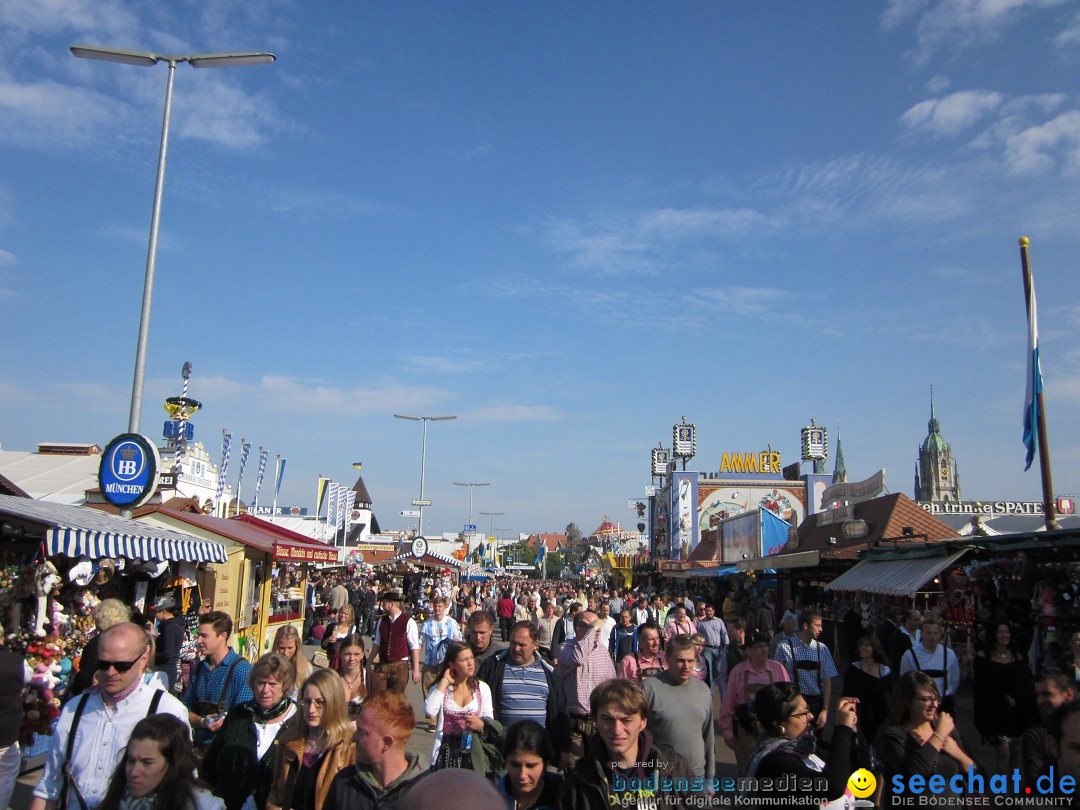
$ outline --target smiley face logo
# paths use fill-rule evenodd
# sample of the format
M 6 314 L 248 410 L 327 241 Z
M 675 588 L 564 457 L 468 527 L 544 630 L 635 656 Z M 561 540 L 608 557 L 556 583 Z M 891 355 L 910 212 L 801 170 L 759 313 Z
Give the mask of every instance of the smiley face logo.
M 849 777 L 848 783 L 848 787 L 853 796 L 862 799 L 869 797 L 875 792 L 877 786 L 874 774 L 865 768 L 860 768 Z

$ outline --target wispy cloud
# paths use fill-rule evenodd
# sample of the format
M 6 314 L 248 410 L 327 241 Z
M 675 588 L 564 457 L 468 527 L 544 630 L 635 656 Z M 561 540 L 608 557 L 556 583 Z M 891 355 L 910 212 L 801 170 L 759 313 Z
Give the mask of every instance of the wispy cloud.
M 1007 169 L 1015 174 L 1038 174 L 1057 169 L 1074 176 L 1080 169 L 1080 111 L 1072 110 L 1061 114 L 1040 125 L 1030 127 L 1006 137 L 1004 143 L 1004 158 Z
M 559 421 L 563 416 L 556 408 L 546 405 L 518 405 L 502 403 L 493 403 L 468 411 L 464 414 L 464 418 L 480 422 L 544 422 Z
M 691 243 L 722 243 L 751 234 L 763 234 L 777 230 L 779 224 L 766 214 L 752 208 L 718 206 L 714 207 L 678 208 L 665 207 L 636 211 L 623 211 L 592 215 L 579 221 L 557 217 L 550 217 L 543 228 L 545 241 L 555 251 L 566 256 L 571 267 L 606 274 L 654 275 L 673 266 L 674 255 Z
M 969 128 L 981 119 L 1000 107 L 1004 98 L 1000 93 L 989 91 L 960 91 L 941 98 L 923 101 L 908 109 L 901 117 L 901 123 L 909 129 L 927 131 L 936 135 L 954 135 Z
M 392 412 L 399 409 L 411 410 L 437 407 L 455 398 L 456 394 L 446 390 L 428 386 L 411 386 L 393 383 L 376 386 L 339 387 L 319 380 L 308 380 L 287 376 L 268 375 L 261 378 L 258 383 L 251 384 L 219 377 L 200 380 L 200 390 L 207 399 L 226 401 L 242 398 L 256 407 L 273 408 L 276 412 L 353 417 Z
M 0 79 L 0 117 L 6 122 L 0 129 L 0 141 L 19 146 L 40 149 L 85 149 L 98 142 L 102 128 L 114 127 L 130 118 L 132 110 L 130 105 L 105 96 L 93 90 L 65 85 L 49 80 L 21 84 L 15 81 Z
M 1057 46 L 1063 48 L 1072 47 L 1080 44 L 1080 12 L 1076 12 L 1064 29 L 1059 32 L 1054 41 Z
M 488 372 L 494 369 L 497 365 L 491 356 L 480 356 L 466 352 L 460 355 L 454 356 L 420 355 L 409 355 L 405 357 L 405 364 L 416 371 L 447 374 L 464 374 Z
M 890 0 L 882 19 L 882 27 L 886 30 L 896 29 L 912 20 L 916 20 L 916 46 L 907 55 L 916 65 L 925 65 L 939 51 L 947 48 L 963 48 L 994 42 L 1004 34 L 1007 29 L 1025 17 L 1038 11 L 1063 5 L 1073 0 L 942 0 L 933 4 L 927 0 Z

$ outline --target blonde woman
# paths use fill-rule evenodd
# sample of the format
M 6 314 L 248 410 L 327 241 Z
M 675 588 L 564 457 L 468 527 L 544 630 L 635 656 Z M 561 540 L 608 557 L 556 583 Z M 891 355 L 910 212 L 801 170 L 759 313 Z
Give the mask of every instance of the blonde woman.
M 70 696 L 76 696 L 93 684 L 98 656 L 98 646 L 101 633 L 108 628 L 118 624 L 129 622 L 131 618 L 131 608 L 119 599 L 109 598 L 101 601 L 93 610 L 93 616 L 97 632 L 84 648 L 79 663 L 79 669 L 72 682 L 69 692 Z
M 289 695 L 295 700 L 299 700 L 299 688 L 310 676 L 314 670 L 313 666 L 303 654 L 300 635 L 296 627 L 292 625 L 286 625 L 279 628 L 276 633 L 272 649 L 287 660 L 294 667 L 294 674 L 293 683 L 297 686 Z
M 300 710 L 302 721 L 298 736 L 279 745 L 274 782 L 267 803 L 267 810 L 322 810 L 332 782 L 337 773 L 355 763 L 355 745 L 349 723 L 343 682 L 340 675 L 332 669 L 320 668 L 311 675 L 301 688 Z

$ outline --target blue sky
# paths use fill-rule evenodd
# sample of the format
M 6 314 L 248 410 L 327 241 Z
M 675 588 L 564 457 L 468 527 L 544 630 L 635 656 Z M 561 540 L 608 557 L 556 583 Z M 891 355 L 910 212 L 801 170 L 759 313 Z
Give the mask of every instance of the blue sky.
M 166 71 L 74 59 L 67 49 L 74 42 L 164 53 L 273 50 L 275 65 L 200 71 L 177 66 L 142 428 L 156 438 L 185 360 L 194 364 L 191 394 L 205 403 L 195 429 L 217 457 L 222 427 L 289 458 L 281 501 L 311 505 L 318 473 L 351 483 L 359 459 L 384 528 L 397 528 L 419 485 L 421 429 L 391 414 L 457 414 L 428 432 L 425 529 L 456 531 L 468 514 L 468 492 L 452 481 L 483 481 L 473 509 L 507 513 L 481 526 L 515 532 L 560 531 L 572 520 L 589 532 L 605 516 L 636 523 L 626 504 L 649 484 L 649 451 L 684 414 L 698 425 L 697 469 L 717 470 L 722 452 L 777 448 L 790 463 L 811 416 L 840 434 L 853 479 L 885 467 L 888 489 L 911 495 L 917 447 L 925 435 L 931 385 L 944 434 L 955 448 L 965 498 L 1039 500 L 1038 471 L 1023 472 L 1021 428 L 1026 332 L 1017 238 L 1031 236 L 1057 494 L 1078 493 L 1080 176 L 1080 3 L 1060 0 L 974 0 L 807 3 L 370 3 L 0 0 L 0 310 L 3 314 L 0 441 L 5 449 L 32 449 L 38 441 L 105 441 L 125 429 Z

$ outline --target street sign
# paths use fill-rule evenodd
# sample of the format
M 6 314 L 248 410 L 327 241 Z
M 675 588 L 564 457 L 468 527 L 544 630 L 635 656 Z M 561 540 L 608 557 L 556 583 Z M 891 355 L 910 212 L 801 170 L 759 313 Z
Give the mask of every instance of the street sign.
M 475 524 L 465 524 L 463 530 L 466 532 L 475 532 L 477 528 Z
M 420 517 L 420 512 L 417 510 L 405 510 L 399 512 L 399 515 L 403 517 L 416 518 Z
M 426 499 L 413 499 L 410 503 L 414 506 L 420 507 L 431 506 L 433 501 Z

